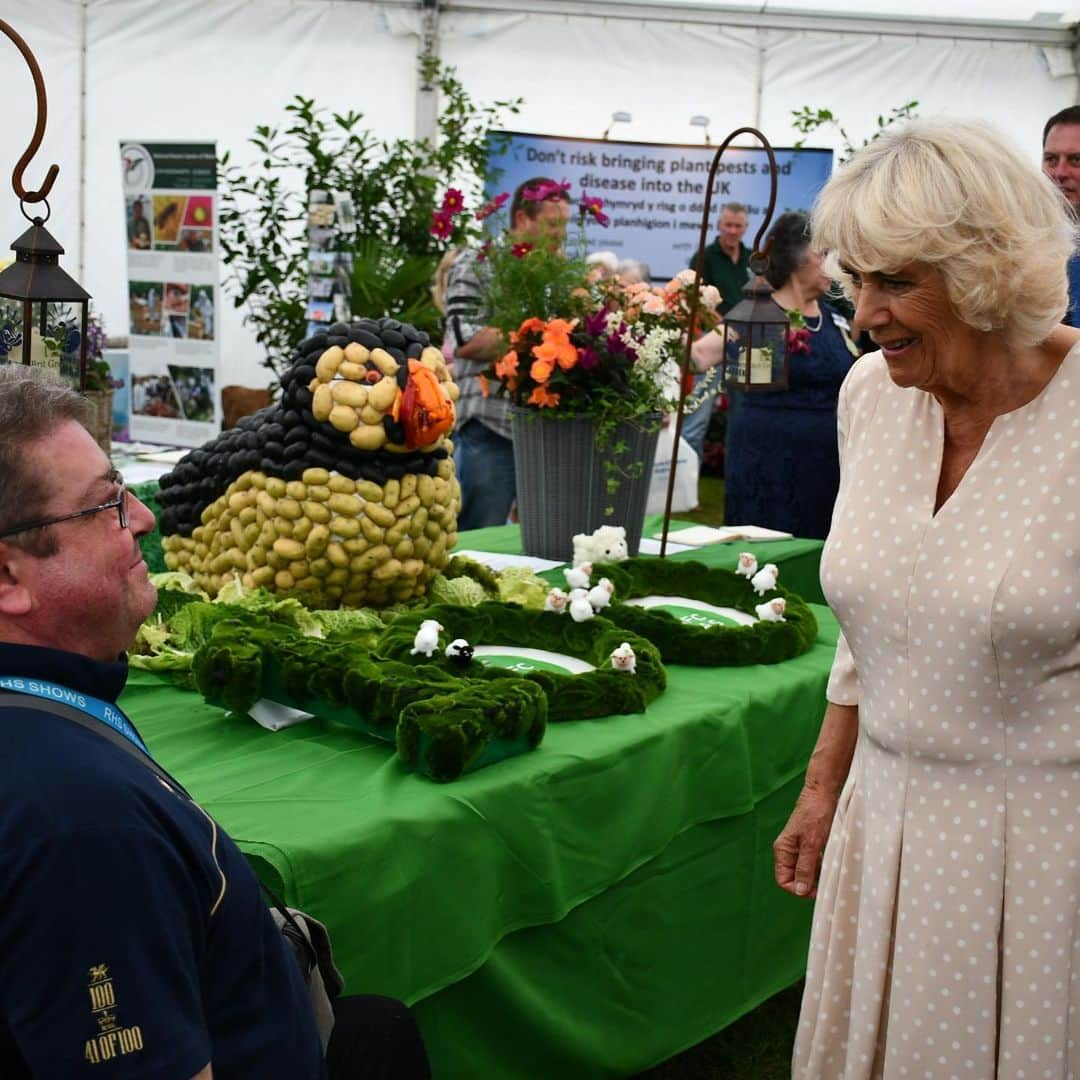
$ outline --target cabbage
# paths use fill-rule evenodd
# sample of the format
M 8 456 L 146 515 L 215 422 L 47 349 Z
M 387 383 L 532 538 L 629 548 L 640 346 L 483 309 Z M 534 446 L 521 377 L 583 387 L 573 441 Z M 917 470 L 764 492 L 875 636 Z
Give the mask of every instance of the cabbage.
M 490 599 L 483 586 L 473 578 L 464 576 L 448 579 L 440 575 L 432 580 L 429 586 L 429 597 L 433 603 L 441 603 L 467 607 L 476 606 Z

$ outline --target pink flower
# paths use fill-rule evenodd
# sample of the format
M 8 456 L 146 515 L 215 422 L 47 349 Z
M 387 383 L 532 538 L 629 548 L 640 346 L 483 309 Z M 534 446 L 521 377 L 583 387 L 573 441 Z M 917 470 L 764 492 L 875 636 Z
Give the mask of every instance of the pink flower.
M 476 220 L 484 220 L 499 210 L 508 200 L 510 196 L 506 193 L 501 193 L 478 211 L 475 215 Z
M 431 234 L 440 239 L 448 239 L 452 235 L 453 229 L 452 215 L 444 210 L 434 211 L 432 223 L 430 230 Z
M 570 191 L 571 184 L 564 180 L 561 184 L 553 181 L 543 181 L 522 191 L 522 198 L 527 201 L 542 202 L 551 197 L 566 194 Z
M 489 237 L 480 247 L 477 257 L 477 261 L 480 262 L 486 261 L 490 249 L 492 245 L 492 241 Z
M 663 298 L 655 293 L 650 292 L 644 299 L 642 306 L 642 311 L 646 314 L 656 316 L 665 314 L 666 310 L 665 302 Z
M 514 244 L 511 248 L 511 255 L 516 258 L 522 258 L 531 251 L 533 250 L 534 246 L 532 243 L 524 242 Z
M 464 208 L 464 199 L 463 194 L 459 189 L 451 188 L 447 190 L 444 196 L 441 208 L 441 211 L 452 216 L 461 212 Z
M 607 226 L 610 220 L 607 215 L 602 212 L 604 202 L 602 198 L 596 197 L 589 197 L 584 191 L 582 197 L 580 204 L 580 211 L 582 215 L 591 214 L 596 222 L 603 227 Z
M 804 328 L 787 331 L 787 341 L 788 351 L 793 355 L 806 354 L 810 354 L 810 331 Z

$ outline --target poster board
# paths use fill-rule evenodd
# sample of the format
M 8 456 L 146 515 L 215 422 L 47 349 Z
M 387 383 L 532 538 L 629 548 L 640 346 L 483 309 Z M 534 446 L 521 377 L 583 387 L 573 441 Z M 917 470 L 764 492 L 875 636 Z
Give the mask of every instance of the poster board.
M 654 281 L 667 281 L 687 265 L 697 249 L 706 182 L 716 146 L 623 142 L 499 131 L 489 133 L 489 170 L 501 170 L 496 183 L 488 186 L 487 196 L 513 191 L 521 182 L 539 176 L 570 182 L 575 202 L 584 194 L 601 197 L 610 223 L 606 228 L 591 220 L 585 224 L 588 251 L 610 250 L 620 258 L 640 259 L 648 264 Z M 709 241 L 716 237 L 715 223 L 725 202 L 739 202 L 748 208 L 749 226 L 743 243 L 750 246 L 767 208 L 770 189 L 769 162 L 764 148 L 731 146 L 725 150 L 715 177 L 710 214 Z M 786 210 L 808 210 L 832 171 L 833 151 L 825 149 L 773 148 L 779 175 L 774 217 Z
M 125 208 L 128 290 L 130 389 L 130 437 L 135 440 L 184 446 L 200 446 L 220 430 L 219 339 L 218 225 L 216 147 L 215 143 L 144 142 L 122 141 L 120 151 Z

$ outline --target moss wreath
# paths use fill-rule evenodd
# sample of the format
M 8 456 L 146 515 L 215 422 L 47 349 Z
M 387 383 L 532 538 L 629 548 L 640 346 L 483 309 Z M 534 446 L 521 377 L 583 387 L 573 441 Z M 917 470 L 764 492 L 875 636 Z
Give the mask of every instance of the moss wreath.
M 794 658 L 809 650 L 818 636 L 818 626 L 810 607 L 796 594 L 779 587 L 758 597 L 747 578 L 726 570 L 708 567 L 701 562 L 648 558 L 633 558 L 617 563 L 593 565 L 592 581 L 608 576 L 615 588 L 613 603 L 603 613 L 617 626 L 646 638 L 657 647 L 664 662 L 708 666 L 735 666 L 776 663 Z M 697 626 L 685 624 L 669 612 L 626 604 L 624 600 L 653 595 L 681 596 L 755 615 L 755 605 L 780 595 L 787 601 L 783 622 L 759 621 L 747 626 Z
M 405 764 L 438 781 L 454 780 L 462 774 L 536 747 L 546 731 L 547 699 L 540 685 L 512 673 L 478 666 L 474 675 L 466 678 L 431 664 L 414 665 L 388 659 L 346 640 L 339 641 L 310 638 L 282 626 L 261 626 L 251 619 L 222 621 L 196 655 L 192 664 L 197 686 L 209 703 L 244 713 L 262 696 L 396 744 L 398 754 Z
M 409 656 L 421 622 L 433 618 L 443 625 L 448 639 L 461 637 L 473 644 L 522 646 L 566 654 L 593 664 L 593 671 L 573 675 L 541 670 L 521 674 L 484 666 L 475 660 L 467 668 L 471 676 L 483 672 L 487 680 L 511 674 L 538 684 L 547 696 L 549 722 L 602 717 L 622 713 L 640 712 L 666 688 L 666 672 L 657 647 L 637 633 L 616 626 L 601 616 L 578 623 L 568 615 L 523 608 L 515 603 L 485 602 L 473 607 L 435 605 L 399 616 L 378 641 L 377 651 L 393 660 L 435 667 L 460 674 L 463 668 L 439 652 L 430 659 Z M 623 642 L 629 642 L 636 656 L 636 675 L 612 670 L 609 655 Z

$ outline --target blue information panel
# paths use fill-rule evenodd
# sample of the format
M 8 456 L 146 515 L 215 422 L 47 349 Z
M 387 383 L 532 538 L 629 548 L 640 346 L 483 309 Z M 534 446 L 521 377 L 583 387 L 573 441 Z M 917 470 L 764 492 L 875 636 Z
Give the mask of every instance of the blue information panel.
M 707 178 L 716 147 L 604 141 L 510 132 L 492 132 L 489 138 L 489 167 L 502 172 L 496 185 L 487 189 L 488 196 L 513 191 L 521 182 L 539 176 L 571 182 L 575 201 L 585 194 L 602 197 L 610 223 L 606 228 L 590 221 L 586 234 L 589 251 L 612 250 L 621 258 L 641 259 L 648 264 L 654 279 L 666 281 L 686 266 L 697 248 Z M 724 152 L 714 182 L 709 239 L 715 238 L 715 222 L 724 203 L 735 201 L 749 207 L 749 228 L 744 241 L 749 247 L 767 209 L 770 185 L 768 157 L 763 149 L 730 147 Z M 774 149 L 778 171 L 777 205 L 773 216 L 789 209 L 807 210 L 833 170 L 831 149 Z

